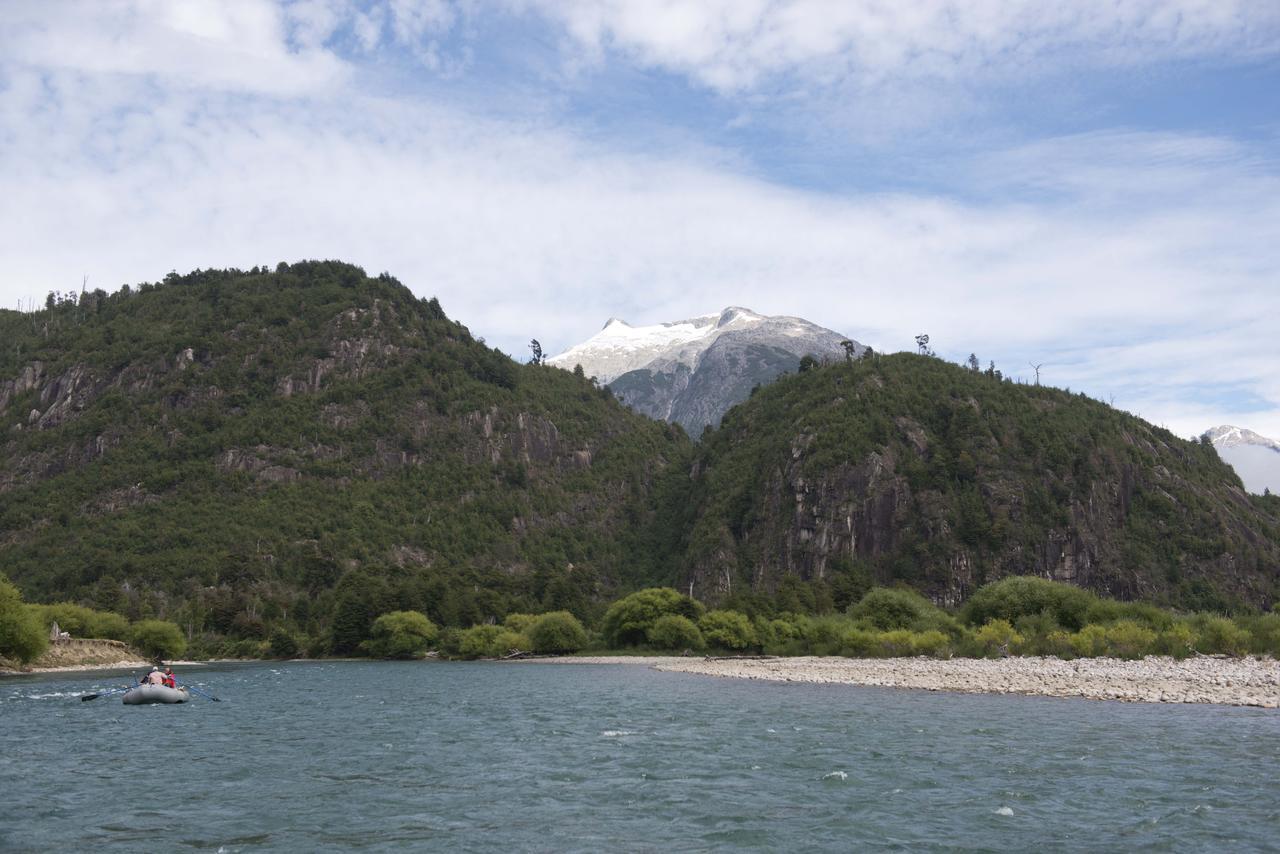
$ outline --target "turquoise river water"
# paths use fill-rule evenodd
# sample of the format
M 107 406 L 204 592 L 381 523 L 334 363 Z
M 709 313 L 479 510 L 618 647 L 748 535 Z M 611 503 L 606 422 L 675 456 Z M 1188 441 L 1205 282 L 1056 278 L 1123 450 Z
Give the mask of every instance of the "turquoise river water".
M 1273 710 L 931 693 L 855 687 L 760 683 L 656 672 L 638 665 L 328 662 L 191 666 L 178 674 L 224 701 L 127 708 L 116 695 L 80 703 L 79 694 L 123 684 L 122 673 L 73 673 L 0 679 L 0 851 L 346 851 L 350 850 L 621 851 L 948 849 L 981 850 L 1275 850 L 1280 843 L 1280 715 Z

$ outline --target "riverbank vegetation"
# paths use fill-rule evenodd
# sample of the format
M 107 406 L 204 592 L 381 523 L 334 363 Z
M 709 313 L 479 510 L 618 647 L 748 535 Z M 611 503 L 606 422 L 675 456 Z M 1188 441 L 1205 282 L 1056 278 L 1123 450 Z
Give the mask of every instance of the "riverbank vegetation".
M 1137 659 L 1153 654 L 1184 658 L 1195 655 L 1280 656 L 1280 613 L 1178 612 L 1149 604 L 1111 600 L 1067 584 L 1019 575 L 983 586 L 960 608 L 948 611 L 909 589 L 873 587 L 845 609 L 781 609 L 777 602 L 793 605 L 795 600 L 753 597 L 730 608 L 711 608 L 670 588 L 646 588 L 615 601 L 593 621 L 585 621 L 566 609 L 542 613 L 509 612 L 501 621 L 439 627 L 427 614 L 414 610 L 379 611 L 378 602 L 365 602 L 366 623 L 354 626 L 335 620 L 327 632 L 313 637 L 279 625 L 266 640 L 197 636 L 189 642 L 177 625 L 156 619 L 131 623 L 119 615 L 71 604 L 23 605 L 15 587 L 0 579 L 0 657 L 33 661 L 48 642 L 48 626 L 53 620 L 76 636 L 112 637 L 130 642 L 148 657 L 171 658 L 187 652 L 196 657 L 280 658 L 349 655 L 383 658 L 417 658 L 429 652 L 457 659 L 503 658 L 518 655 L 570 655 L 576 653 L 746 654 L 844 656 L 858 658 L 1052 656 L 1066 659 L 1105 657 Z
M 20 591 L 0 574 L 0 658 L 22 665 L 36 661 L 50 647 L 52 626 L 74 638 L 116 640 L 129 644 L 141 654 L 151 659 L 170 659 L 180 657 L 187 649 L 187 641 L 179 627 L 173 622 L 151 619 L 132 622 L 118 614 L 71 603 L 35 604 L 23 602 Z

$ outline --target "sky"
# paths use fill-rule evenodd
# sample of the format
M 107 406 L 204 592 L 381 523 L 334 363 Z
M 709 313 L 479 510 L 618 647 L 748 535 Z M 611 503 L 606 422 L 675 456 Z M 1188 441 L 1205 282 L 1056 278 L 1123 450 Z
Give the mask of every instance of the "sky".
M 926 332 L 939 356 L 960 362 L 971 353 L 1014 376 L 1081 391 L 1188 437 L 1225 422 L 1280 436 L 1280 2 L 1248 0 L 843 0 L 90 0 L 5 0 L 0 22 L 0 308 L 43 302 L 46 293 L 160 280 L 166 273 L 333 257 L 393 275 L 493 345 L 524 360 L 532 337 L 551 355 L 589 338 L 612 316 L 640 325 L 704 315 L 732 305 L 806 318 L 885 352 L 914 348 L 914 336 Z

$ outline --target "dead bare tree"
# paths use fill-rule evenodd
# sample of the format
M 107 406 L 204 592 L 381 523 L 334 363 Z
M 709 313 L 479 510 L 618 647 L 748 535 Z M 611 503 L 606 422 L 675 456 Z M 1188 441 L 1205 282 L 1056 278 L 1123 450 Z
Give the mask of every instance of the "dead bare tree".
M 1033 364 L 1029 362 L 1029 366 L 1032 367 L 1035 372 L 1035 381 L 1037 386 L 1041 385 L 1040 384 L 1040 370 L 1044 363 L 1037 364 Z

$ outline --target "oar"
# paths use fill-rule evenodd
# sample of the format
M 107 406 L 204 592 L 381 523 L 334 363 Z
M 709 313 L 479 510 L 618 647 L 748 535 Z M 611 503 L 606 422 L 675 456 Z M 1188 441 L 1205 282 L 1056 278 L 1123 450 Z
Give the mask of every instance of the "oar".
M 214 702 L 221 702 L 220 699 L 199 689 L 194 686 L 188 685 L 184 685 L 188 690 L 193 692 L 200 696 L 201 696 Z
M 127 686 L 119 688 L 113 689 L 105 691 L 84 695 L 80 697 L 81 702 L 88 701 L 96 699 L 100 697 L 117 693 L 128 690 L 133 686 Z

